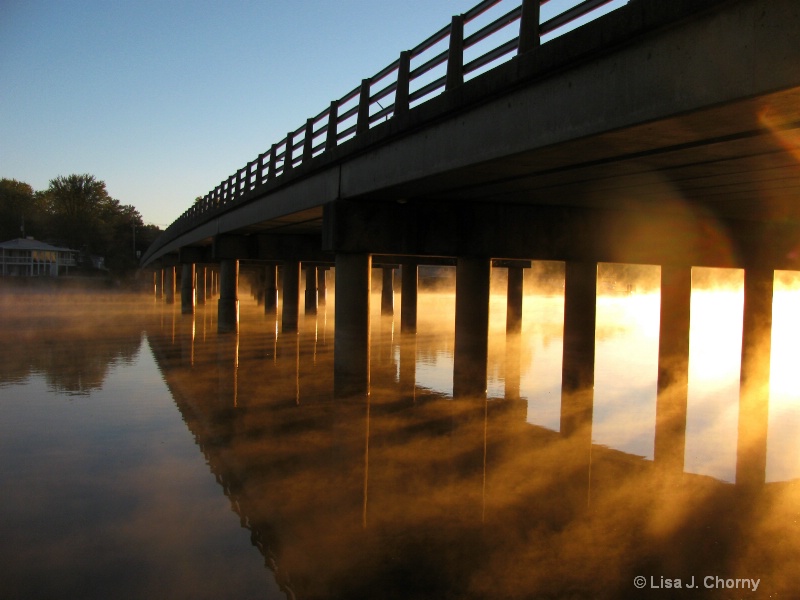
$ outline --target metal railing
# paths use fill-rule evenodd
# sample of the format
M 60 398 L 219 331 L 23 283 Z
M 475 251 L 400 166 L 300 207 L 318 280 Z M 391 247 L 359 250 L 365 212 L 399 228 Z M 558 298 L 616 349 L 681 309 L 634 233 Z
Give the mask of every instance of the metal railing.
M 267 182 L 283 176 L 315 157 L 366 131 L 379 122 L 406 113 L 409 109 L 461 84 L 470 78 L 510 59 L 513 55 L 533 51 L 542 43 L 542 37 L 575 28 L 582 20 L 590 20 L 599 14 L 598 9 L 616 0 L 573 0 L 559 13 L 542 22 L 539 8 L 551 0 L 516 0 L 517 5 L 484 24 L 480 23 L 510 3 L 504 0 L 484 0 L 463 14 L 454 16 L 450 23 L 410 50 L 402 51 L 398 59 L 338 99 L 331 102 L 329 106 L 233 174 L 197 201 L 170 225 L 156 242 L 172 239 L 210 216 L 242 201 L 247 194 Z M 465 35 L 467 28 L 476 29 Z M 147 251 L 143 261 L 153 252 Z M 477 55 L 465 62 L 472 53 Z

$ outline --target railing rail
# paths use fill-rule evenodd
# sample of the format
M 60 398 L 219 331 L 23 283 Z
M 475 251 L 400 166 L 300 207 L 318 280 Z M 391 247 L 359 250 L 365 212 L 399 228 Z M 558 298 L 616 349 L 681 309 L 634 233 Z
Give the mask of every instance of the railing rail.
M 542 42 L 540 37 L 574 26 L 578 19 L 588 17 L 613 0 L 574 0 L 560 13 L 544 21 L 540 20 L 540 7 L 550 0 L 516 0 L 517 5 L 465 36 L 464 29 L 478 22 L 481 17 L 499 5 L 508 6 L 509 0 L 483 0 L 410 50 L 401 52 L 399 58 L 348 92 L 329 106 L 226 179 L 191 206 L 167 228 L 152 247 L 158 247 L 213 215 L 241 201 L 260 186 L 285 174 L 371 128 L 374 124 L 401 114 L 427 97 L 457 87 L 469 76 L 508 60 L 510 54 L 534 51 Z M 481 53 L 465 63 L 466 51 Z M 151 253 L 151 248 L 142 260 L 147 261 Z M 510 27 L 516 24 L 518 28 L 510 34 Z

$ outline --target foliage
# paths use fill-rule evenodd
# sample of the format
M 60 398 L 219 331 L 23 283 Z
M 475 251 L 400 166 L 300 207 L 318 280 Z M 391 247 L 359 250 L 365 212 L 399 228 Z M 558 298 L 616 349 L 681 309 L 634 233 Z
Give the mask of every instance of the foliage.
M 44 208 L 40 197 L 36 195 L 30 185 L 13 179 L 0 179 L 0 240 L 6 240 L 27 235 L 41 235 L 43 231 L 42 226 L 44 222 Z
M 161 232 L 155 225 L 145 225 L 138 210 L 133 205 L 124 205 L 109 195 L 105 183 L 88 174 L 74 175 L 52 178 L 46 191 L 34 192 L 30 185 L 9 179 L 0 179 L 0 239 L 7 240 L 23 235 L 20 226 L 24 218 L 24 233 L 54 244 L 80 250 L 82 262 L 88 267 L 91 263 L 91 256 L 103 257 L 106 268 L 118 275 L 138 267 L 138 258 Z

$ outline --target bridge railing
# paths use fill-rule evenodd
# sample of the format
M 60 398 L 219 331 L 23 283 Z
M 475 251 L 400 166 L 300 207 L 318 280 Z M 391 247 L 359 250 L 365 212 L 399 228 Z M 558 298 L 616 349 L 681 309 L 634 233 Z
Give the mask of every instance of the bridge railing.
M 542 0 L 483 0 L 463 14 L 454 16 L 450 23 L 410 50 L 401 52 L 399 58 L 371 77 L 365 79 L 357 86 L 268 149 L 199 199 L 165 230 L 153 247 L 158 247 L 208 218 L 243 200 L 250 192 L 267 182 L 280 177 L 317 156 L 368 130 L 377 123 L 406 113 L 409 109 L 461 84 L 465 81 L 510 59 L 513 55 L 533 51 L 543 42 L 599 16 L 603 6 L 621 4 L 622 0 L 570 0 L 565 4 Z M 548 4 L 560 10 L 547 17 L 541 7 Z M 147 261 L 152 253 L 149 249 L 142 261 Z

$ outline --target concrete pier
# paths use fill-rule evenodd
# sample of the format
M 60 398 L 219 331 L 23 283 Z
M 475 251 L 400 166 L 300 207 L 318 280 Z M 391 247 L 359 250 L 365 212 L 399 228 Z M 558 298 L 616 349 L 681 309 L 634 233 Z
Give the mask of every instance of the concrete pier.
M 417 323 L 418 281 L 418 265 L 413 262 L 403 262 L 401 269 L 401 333 L 416 333 Z
M 175 304 L 176 280 L 176 274 L 174 266 L 169 266 L 164 268 L 164 299 L 166 304 Z
M 271 264 L 264 267 L 265 282 L 264 283 L 264 312 L 271 315 L 276 313 L 278 304 L 278 268 L 276 264 Z
M 520 267 L 508 267 L 507 298 L 507 318 L 506 329 L 507 333 L 520 333 L 522 325 L 523 291 L 523 276 L 524 270 Z
M 317 267 L 317 302 L 319 307 L 325 306 L 327 297 L 326 274 L 328 267 L 324 266 Z
M 471 396 L 486 396 L 487 381 L 488 339 L 491 263 L 488 259 L 458 258 L 456 270 L 456 303 L 453 388 L 454 397 Z
M 220 296 L 218 302 L 218 333 L 238 332 L 239 316 L 238 284 L 239 268 L 239 261 L 235 259 L 224 259 L 220 261 L 219 276 Z
M 207 268 L 203 265 L 199 266 L 196 266 L 195 279 L 195 290 L 196 304 L 200 306 L 204 305 L 206 301 L 206 290 Z
M 738 431 L 736 478 L 737 485 L 756 486 L 764 484 L 766 475 L 767 439 L 770 370 L 773 287 L 774 273 L 772 269 L 745 269 L 744 280 L 744 299 Z
M 154 285 L 155 297 L 156 301 L 163 301 L 164 293 L 164 270 L 158 267 L 154 272 Z
M 565 266 L 564 318 L 562 372 L 561 433 L 570 436 L 592 422 L 594 373 L 597 282 L 597 262 L 567 262 Z
M 181 287 L 181 314 L 194 314 L 195 308 L 195 264 L 182 264 Z
M 335 328 L 334 339 L 334 393 L 338 396 L 367 395 L 369 391 L 370 341 L 370 318 L 371 256 L 367 254 L 337 254 L 335 274 L 336 278 Z
M 689 346 L 691 287 L 691 267 L 679 267 L 661 266 L 661 295 L 655 442 L 654 449 L 655 462 L 676 473 L 682 472 L 685 458 L 685 444 L 688 392 Z
M 299 308 L 299 296 L 300 274 L 301 266 L 299 261 L 285 261 L 282 272 L 283 284 L 282 330 L 285 332 L 298 332 Z
M 305 267 L 306 274 L 305 297 L 305 314 L 316 315 L 318 306 L 317 285 L 317 267 L 313 265 L 306 265 Z
M 394 267 L 388 266 L 384 266 L 382 269 L 382 282 L 381 305 L 381 316 L 394 316 L 394 288 L 393 279 Z

